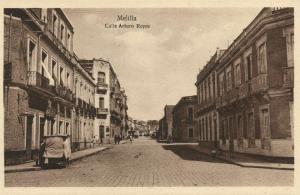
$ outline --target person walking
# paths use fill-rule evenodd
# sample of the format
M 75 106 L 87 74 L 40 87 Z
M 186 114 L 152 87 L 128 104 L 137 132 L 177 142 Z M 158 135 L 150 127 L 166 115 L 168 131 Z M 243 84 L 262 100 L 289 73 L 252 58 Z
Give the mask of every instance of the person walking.
M 129 136 L 130 140 L 130 141 L 132 145 L 133 137 L 130 133 L 130 138 Z
M 118 144 L 120 144 L 121 139 L 122 139 L 120 134 L 119 136 L 118 134 Z
M 39 161 L 38 163 L 40 167 L 44 168 L 45 159 L 44 155 L 46 143 L 45 144 L 45 139 L 43 139 L 40 145 L 39 156 Z
M 118 140 L 118 135 L 116 133 L 114 136 L 114 141 L 116 145 Z

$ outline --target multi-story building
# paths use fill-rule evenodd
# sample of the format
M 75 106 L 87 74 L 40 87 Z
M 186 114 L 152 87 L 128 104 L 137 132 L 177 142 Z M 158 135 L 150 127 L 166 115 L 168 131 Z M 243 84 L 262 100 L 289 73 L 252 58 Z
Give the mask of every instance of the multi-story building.
M 93 59 L 89 60 L 81 59 L 80 63 L 84 68 L 87 71 L 95 78 L 95 83 L 96 87 L 94 100 L 96 109 L 96 116 L 94 130 L 94 135 L 99 141 L 101 136 L 105 142 L 110 143 L 115 134 L 120 135 L 124 138 L 127 134 L 128 127 L 127 120 L 128 119 L 127 112 L 128 107 L 127 104 L 127 97 L 125 94 L 125 90 L 121 89 L 117 76 L 109 62 L 100 58 L 101 59 Z
M 195 109 L 197 106 L 197 96 L 195 95 L 193 96 L 188 96 L 182 97 L 178 103 L 177 103 L 173 109 L 173 140 L 177 142 L 197 142 L 199 137 L 198 135 L 199 131 L 197 131 L 196 126 L 197 124 L 195 118 Z
M 84 134 L 88 132 L 87 130 L 93 126 L 92 122 L 88 118 L 93 118 L 93 100 L 85 104 L 86 107 L 81 107 L 85 112 L 84 116 L 87 120 L 85 126 L 79 127 L 74 122 L 77 117 L 75 106 L 79 98 L 83 99 L 87 102 L 89 97 L 93 97 L 94 86 L 91 81 L 92 79 L 80 66 L 77 61 L 73 49 L 73 28 L 61 9 L 35 9 L 4 9 L 4 112 L 5 118 L 4 127 L 5 141 L 4 145 L 5 149 L 5 164 L 13 164 L 36 158 L 43 135 L 64 134 L 71 135 L 73 148 L 75 147 L 75 143 L 84 140 Z M 74 82 L 78 77 L 85 87 L 80 89 L 85 91 L 78 91 Z
M 219 58 L 215 67 L 217 86 L 215 103 L 218 114 L 218 131 L 220 147 L 223 150 L 275 157 L 293 157 L 293 86 L 294 82 L 293 77 L 294 73 L 293 69 L 294 65 L 293 55 L 294 41 L 294 12 L 293 8 L 282 8 L 278 9 L 270 8 L 264 8 L 255 18 L 243 31 Z M 199 93 L 200 95 L 205 92 L 202 90 Z
M 213 55 L 209 61 L 199 73 L 197 76 L 197 80 L 195 84 L 197 88 L 197 99 L 198 105 L 195 112 L 198 125 L 197 129 L 199 132 L 199 145 L 206 147 L 217 147 L 219 142 L 218 125 L 218 113 L 216 109 L 215 100 L 217 96 L 217 89 L 216 68 L 218 60 L 222 54 L 226 50 L 221 50 L 217 49 L 216 53 Z
M 158 138 L 161 139 L 167 139 L 168 136 L 172 136 L 173 122 L 173 116 L 172 112 L 173 112 L 174 105 L 166 105 L 164 108 L 164 114 L 163 118 L 159 120 Z
M 149 120 L 148 119 L 147 124 L 149 127 L 149 133 L 151 134 L 155 133 L 155 135 L 157 130 L 158 130 L 159 125 L 157 120 Z
M 159 125 L 157 135 L 157 139 L 163 139 L 163 131 L 165 122 L 165 118 L 164 117 L 160 119 L 158 123 L 158 127 Z

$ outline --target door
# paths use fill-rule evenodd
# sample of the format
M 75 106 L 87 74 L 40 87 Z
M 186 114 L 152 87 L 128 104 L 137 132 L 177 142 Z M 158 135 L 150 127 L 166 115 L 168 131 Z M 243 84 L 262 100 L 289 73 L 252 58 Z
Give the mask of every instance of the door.
M 253 112 L 252 112 L 248 114 L 248 120 L 247 124 L 248 128 L 247 129 L 249 133 L 248 132 L 249 137 L 248 142 L 248 146 L 249 148 L 254 147 L 255 147 L 255 135 L 254 120 L 254 116 Z
M 233 119 L 231 116 L 229 119 L 228 129 L 230 133 L 229 142 L 229 151 L 232 152 L 234 151 L 234 134 L 233 123 Z
M 105 129 L 103 125 L 99 126 L 99 132 L 100 138 L 104 138 L 105 131 L 104 133 L 104 131 Z
M 44 130 L 45 122 L 45 118 L 40 118 L 40 129 L 39 127 L 40 131 L 40 140 L 39 138 L 40 142 L 41 144 L 44 134 L 44 132 L 45 128 Z
M 33 125 L 33 121 L 34 117 L 32 116 L 27 116 L 26 129 L 26 158 L 27 160 L 32 159 L 32 149 L 31 151 L 32 145 L 32 135 Z

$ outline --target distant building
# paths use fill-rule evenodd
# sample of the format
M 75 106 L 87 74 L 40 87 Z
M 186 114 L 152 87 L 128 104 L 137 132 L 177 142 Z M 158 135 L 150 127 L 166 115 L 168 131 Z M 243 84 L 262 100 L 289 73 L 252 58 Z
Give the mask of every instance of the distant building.
M 158 132 L 159 136 L 159 139 L 167 139 L 168 135 L 172 136 L 173 122 L 173 116 L 172 112 L 174 107 L 174 105 L 166 105 L 164 108 L 164 116 L 163 118 L 159 120 L 159 128 Z
M 193 96 L 188 96 L 182 97 L 178 103 L 175 106 L 173 110 L 173 137 L 174 141 L 181 142 L 197 142 L 199 137 L 198 138 L 198 133 L 199 133 L 196 125 L 197 125 L 194 112 L 197 105 L 197 96 L 195 95 Z
M 120 84 L 111 64 L 107 61 L 101 59 L 94 59 L 90 60 L 82 59 L 81 58 L 80 63 L 95 79 L 96 90 L 95 97 L 96 117 L 95 122 L 94 135 L 99 141 L 101 136 L 105 142 L 110 143 L 115 135 L 116 134 L 126 137 L 128 128 L 127 103 L 127 97 L 125 94 L 125 90 L 121 89 Z
M 158 132 L 158 129 L 159 125 L 157 120 L 149 120 L 148 119 L 147 124 L 149 128 L 149 133 L 152 134 L 155 132 L 155 134 L 157 130 Z

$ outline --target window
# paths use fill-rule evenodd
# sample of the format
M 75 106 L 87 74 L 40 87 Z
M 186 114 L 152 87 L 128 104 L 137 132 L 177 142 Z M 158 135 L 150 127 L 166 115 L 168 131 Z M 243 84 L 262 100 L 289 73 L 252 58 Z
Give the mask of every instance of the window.
M 66 134 L 69 135 L 70 133 L 69 129 L 70 127 L 69 123 L 67 121 L 66 123 Z
M 250 54 L 246 56 L 245 61 L 245 69 L 244 67 L 245 75 L 245 81 L 247 81 L 251 79 L 252 77 L 252 54 Z
M 240 63 L 239 63 L 235 65 L 235 72 L 236 86 L 239 86 L 241 83 L 241 72 Z
M 63 67 L 60 67 L 60 85 L 63 86 L 64 86 L 64 82 L 63 80 L 64 76 L 63 78 L 64 71 Z
M 193 132 L 193 128 L 189 128 L 189 138 L 193 138 L 194 137 Z
M 194 108 L 190 107 L 188 109 L 188 120 L 191 121 L 192 121 L 194 117 L 193 114 L 193 109 Z
M 43 22 L 47 23 L 47 9 L 42 8 L 44 9 L 42 9 L 41 17 Z
M 261 137 L 264 138 L 270 138 L 270 130 L 269 125 L 270 127 L 269 118 L 269 110 L 268 105 L 266 106 L 262 106 L 262 108 L 260 108 L 260 119 L 261 133 Z
M 29 38 L 28 45 L 27 57 L 28 62 L 28 66 L 30 71 L 36 71 L 37 69 L 37 45 L 30 39 Z
M 101 97 L 99 99 L 99 108 L 104 108 L 104 99 L 105 98 Z
M 199 135 L 201 141 L 202 139 L 202 133 L 201 122 L 201 118 L 198 122 L 199 130 Z
M 219 86 L 220 92 L 219 90 L 220 96 L 223 96 L 224 92 L 224 73 L 221 73 L 219 76 Z
M 253 112 L 249 113 L 248 114 L 248 119 L 247 123 L 248 129 L 247 127 L 248 132 L 248 136 L 251 138 L 256 137 L 255 135 L 254 120 L 254 116 Z
M 67 29 L 67 34 L 66 45 L 68 50 L 70 51 L 71 49 L 71 35 L 69 29 Z
M 66 83 L 68 88 L 70 88 L 70 75 L 67 71 L 66 76 L 67 83 L 66 81 Z
M 98 78 L 98 83 L 104 84 L 105 82 L 105 73 L 103 72 L 98 72 L 98 76 L 97 80 Z
M 63 44 L 66 44 L 64 43 L 65 41 L 65 27 L 63 23 L 62 23 L 60 27 L 60 38 Z
M 259 74 L 262 74 L 267 73 L 267 68 L 266 53 L 266 43 L 261 43 L 263 44 L 259 45 L 258 50 L 258 70 Z
M 58 19 L 56 15 L 55 14 L 54 12 L 53 14 L 53 29 L 52 30 L 55 36 L 57 37 L 58 29 Z
M 51 67 L 52 71 L 51 72 L 52 76 L 56 83 L 57 81 L 57 63 L 55 59 L 52 59 L 51 62 Z
M 228 67 L 228 69 L 226 71 L 226 81 L 227 91 L 230 91 L 232 88 L 232 77 L 231 73 L 232 75 L 231 68 L 232 67 Z
M 48 65 L 48 55 L 46 51 L 42 49 L 41 55 L 41 59 L 42 71 L 42 75 L 45 75 L 45 72 L 48 68 L 49 70 Z

